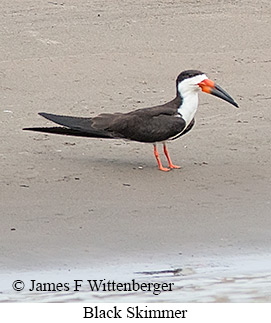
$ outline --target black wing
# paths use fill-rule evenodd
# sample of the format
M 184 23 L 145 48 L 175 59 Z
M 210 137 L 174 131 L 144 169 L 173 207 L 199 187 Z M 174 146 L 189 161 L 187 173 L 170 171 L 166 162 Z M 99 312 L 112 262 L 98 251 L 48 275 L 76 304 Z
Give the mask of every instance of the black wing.
M 186 123 L 177 112 L 177 110 L 181 102 L 178 96 L 174 100 L 165 104 L 151 108 L 139 109 L 125 114 L 121 113 L 109 114 L 101 114 L 93 118 L 87 118 L 66 116 L 44 113 L 38 113 L 43 117 L 64 127 L 36 128 L 24 128 L 28 130 L 68 135 L 104 138 L 121 138 L 144 142 L 155 142 L 164 141 L 181 133 L 185 130 Z

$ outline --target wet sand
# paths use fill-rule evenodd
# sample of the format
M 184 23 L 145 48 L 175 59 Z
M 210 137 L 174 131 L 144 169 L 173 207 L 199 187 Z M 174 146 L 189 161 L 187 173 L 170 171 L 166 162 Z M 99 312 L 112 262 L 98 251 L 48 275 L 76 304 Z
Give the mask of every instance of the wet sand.
M 0 269 L 1 273 L 52 270 L 75 270 L 86 268 L 99 272 L 100 268 L 138 264 L 143 264 L 141 270 L 163 269 L 192 266 L 227 266 L 227 257 L 255 257 L 255 263 L 270 253 L 271 240 L 270 111 L 271 65 L 270 16 L 271 6 L 269 1 L 215 2 L 186 1 L 179 5 L 171 2 L 143 1 L 137 3 L 127 1 L 121 6 L 116 3 L 103 1 L 52 2 L 19 0 L 11 2 L 2 1 L 0 7 L 2 12 L 0 53 L 1 115 L 0 122 L 1 148 L 0 152 L 1 210 L 0 243 L 1 248 Z M 206 94 L 200 94 L 200 105 L 194 129 L 187 135 L 171 143 L 169 147 L 173 161 L 183 168 L 166 173 L 158 171 L 151 146 L 138 143 L 55 136 L 23 132 L 22 127 L 51 125 L 38 115 L 40 111 L 79 116 L 90 116 L 103 112 L 124 112 L 169 101 L 175 94 L 175 78 L 183 69 L 200 69 L 230 93 L 240 105 L 240 110 Z

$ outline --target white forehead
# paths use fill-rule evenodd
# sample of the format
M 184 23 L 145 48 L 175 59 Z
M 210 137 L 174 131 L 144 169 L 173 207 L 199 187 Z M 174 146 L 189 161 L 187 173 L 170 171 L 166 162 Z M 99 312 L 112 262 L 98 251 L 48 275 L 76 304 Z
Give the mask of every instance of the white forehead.
M 201 74 L 199 75 L 198 75 L 185 79 L 178 84 L 178 90 L 179 94 L 182 94 L 182 96 L 187 92 L 195 91 L 199 90 L 199 87 L 195 86 L 196 85 L 203 81 L 204 80 L 209 78 L 205 75 L 207 74 Z
M 199 74 L 201 75 L 197 75 L 193 77 L 188 78 L 182 81 L 180 84 L 193 84 L 195 85 L 203 81 L 204 80 L 209 78 L 205 75 L 207 74 Z

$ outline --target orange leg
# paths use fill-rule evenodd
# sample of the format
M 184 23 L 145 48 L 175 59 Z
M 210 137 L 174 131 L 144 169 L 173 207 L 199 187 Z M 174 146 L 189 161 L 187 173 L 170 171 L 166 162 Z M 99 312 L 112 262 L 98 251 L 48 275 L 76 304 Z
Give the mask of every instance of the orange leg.
M 159 170 L 164 171 L 169 171 L 170 169 L 171 168 L 167 168 L 163 167 L 160 159 L 159 156 L 157 149 L 156 144 L 154 144 L 154 154 L 158 164 Z
M 167 159 L 169 164 L 169 168 L 179 169 L 180 167 L 181 166 L 174 165 L 171 160 L 169 154 L 165 143 L 163 144 L 164 152 L 164 153 Z

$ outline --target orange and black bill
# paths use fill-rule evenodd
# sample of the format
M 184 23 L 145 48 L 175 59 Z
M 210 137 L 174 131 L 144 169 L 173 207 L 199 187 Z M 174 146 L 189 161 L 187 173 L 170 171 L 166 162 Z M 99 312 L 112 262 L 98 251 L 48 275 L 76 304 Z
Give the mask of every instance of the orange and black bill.
M 213 95 L 218 97 L 228 102 L 238 108 L 238 105 L 230 95 L 218 85 L 216 84 L 212 81 L 208 79 L 207 79 L 197 84 L 201 87 L 202 91 Z

